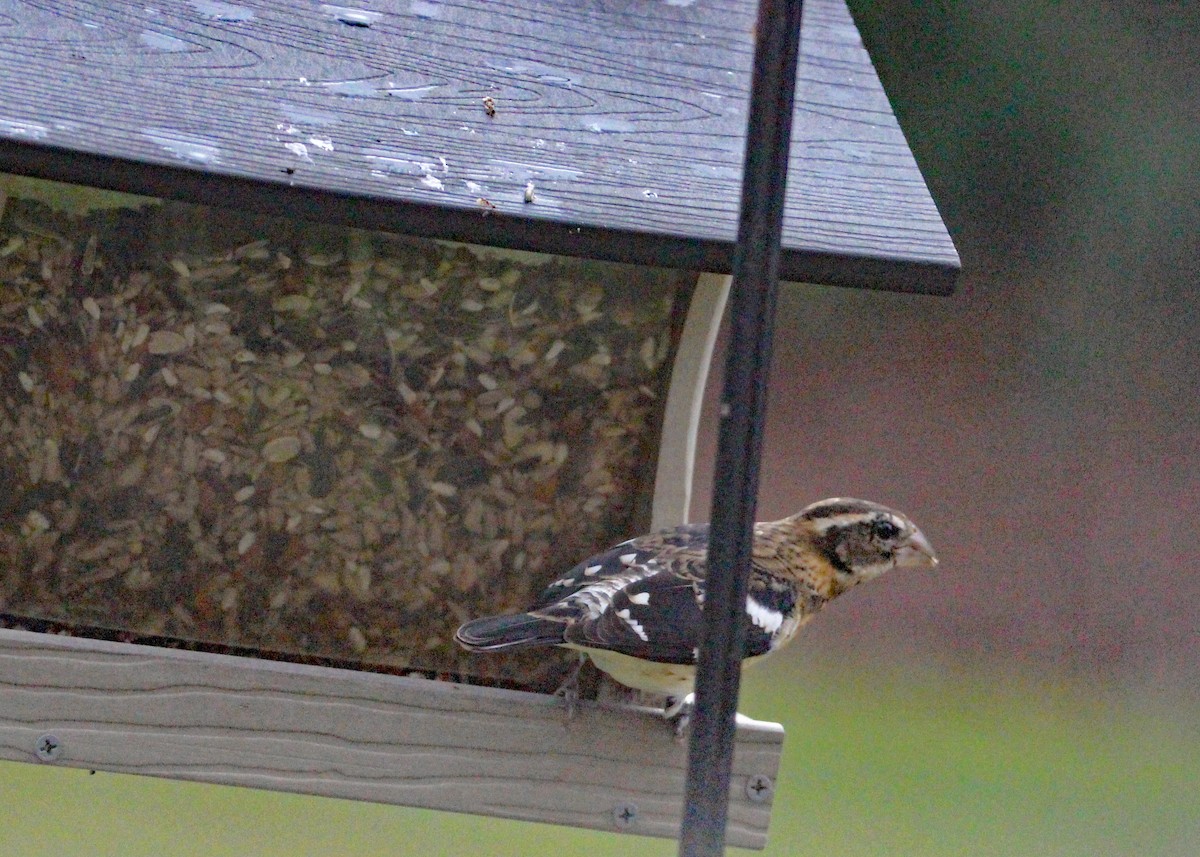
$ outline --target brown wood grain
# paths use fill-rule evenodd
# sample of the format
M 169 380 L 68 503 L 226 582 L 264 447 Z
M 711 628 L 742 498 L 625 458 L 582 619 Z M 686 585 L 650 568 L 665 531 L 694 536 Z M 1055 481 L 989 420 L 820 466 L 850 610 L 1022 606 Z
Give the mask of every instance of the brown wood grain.
M 502 246 L 728 272 L 736 227 L 755 5 L 741 0 L 407 0 L 354 3 L 356 15 L 339 6 L 259 0 L 148 4 L 126 0 L 79 0 L 57 3 L 0 1 L 0 170 L 179 198 Z M 842 0 L 809 0 L 806 7 L 782 273 L 787 279 L 921 291 L 947 292 L 958 266 L 957 256 Z M 527 183 L 535 185 L 535 202 L 524 202 Z M 494 99 L 495 116 L 484 110 L 483 98 Z
M 615 831 L 614 808 L 627 803 L 637 807 L 637 818 L 627 832 L 656 836 L 677 836 L 682 804 L 685 749 L 659 715 L 640 709 L 614 709 L 583 703 L 575 719 L 567 723 L 560 700 L 533 694 L 268 661 L 0 629 L 0 758 L 500 816 Z M 745 786 L 754 773 L 776 778 L 783 738 L 780 726 L 742 719 L 738 729 L 728 843 L 758 849 L 764 845 L 771 804 L 748 801 Z M 57 760 L 39 762 L 33 749 L 43 734 L 53 734 L 61 745 Z

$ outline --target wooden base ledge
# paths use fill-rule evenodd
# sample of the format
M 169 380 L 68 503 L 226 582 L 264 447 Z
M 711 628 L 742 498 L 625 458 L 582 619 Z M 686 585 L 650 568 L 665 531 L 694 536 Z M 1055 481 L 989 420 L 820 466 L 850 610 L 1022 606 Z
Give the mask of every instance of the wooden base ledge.
M 536 694 L 253 659 L 0 629 L 0 759 L 269 789 L 665 837 L 678 836 L 682 809 L 686 748 L 657 714 L 643 709 L 615 709 L 582 702 L 574 720 L 566 722 L 561 700 Z M 771 802 L 761 783 L 776 781 L 783 741 L 783 727 L 739 717 L 727 844 L 751 848 L 765 847 Z M 46 734 L 54 736 L 54 748 L 38 745 Z

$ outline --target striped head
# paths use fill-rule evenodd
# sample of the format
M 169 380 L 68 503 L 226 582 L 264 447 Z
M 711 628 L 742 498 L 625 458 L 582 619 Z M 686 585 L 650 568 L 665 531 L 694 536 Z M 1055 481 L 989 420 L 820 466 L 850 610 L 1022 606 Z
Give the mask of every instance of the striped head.
M 831 498 L 814 503 L 795 515 L 793 520 L 808 530 L 814 547 L 833 567 L 836 578 L 836 591 L 840 592 L 877 577 L 894 568 L 933 567 L 938 561 L 933 549 L 924 534 L 903 514 L 879 504 L 853 498 Z

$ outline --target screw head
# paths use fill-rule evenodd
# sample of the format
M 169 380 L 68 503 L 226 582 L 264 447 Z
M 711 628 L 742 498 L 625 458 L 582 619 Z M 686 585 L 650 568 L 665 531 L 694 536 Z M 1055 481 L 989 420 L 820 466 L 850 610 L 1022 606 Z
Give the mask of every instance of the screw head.
M 753 802 L 762 803 L 769 801 L 773 797 L 774 785 L 771 778 L 762 774 L 757 774 L 749 777 L 745 787 L 745 791 L 748 799 Z
M 62 743 L 57 737 L 50 733 L 46 733 L 38 737 L 35 743 L 35 754 L 40 760 L 49 762 L 57 760 L 61 756 L 62 750 Z
M 624 802 L 617 805 L 613 811 L 613 817 L 615 826 L 619 829 L 629 829 L 633 827 L 636 822 L 638 814 L 638 809 L 636 805 L 628 802 Z

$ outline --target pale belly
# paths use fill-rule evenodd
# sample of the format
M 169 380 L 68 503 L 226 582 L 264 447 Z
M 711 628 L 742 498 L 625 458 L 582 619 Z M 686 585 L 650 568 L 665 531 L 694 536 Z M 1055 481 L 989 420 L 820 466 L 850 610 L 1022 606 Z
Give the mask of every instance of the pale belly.
M 584 647 L 566 643 L 563 647 L 586 653 L 596 666 L 622 685 L 639 690 L 672 697 L 681 697 L 693 692 L 696 669 L 693 665 L 648 662 L 615 652 Z M 762 659 L 765 655 L 745 659 L 742 666 L 747 666 Z

